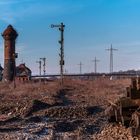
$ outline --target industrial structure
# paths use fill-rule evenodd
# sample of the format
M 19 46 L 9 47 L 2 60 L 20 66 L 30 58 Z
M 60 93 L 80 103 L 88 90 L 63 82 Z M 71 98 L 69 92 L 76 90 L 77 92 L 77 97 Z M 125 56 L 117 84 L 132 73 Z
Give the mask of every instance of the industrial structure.
M 43 75 L 47 74 L 46 73 L 46 58 L 44 57 L 39 59 L 43 61 Z
M 105 111 L 106 115 L 108 116 L 108 120 L 111 122 L 116 122 L 121 123 L 127 127 L 131 127 L 132 131 L 132 135 L 134 135 L 135 136 L 140 134 L 140 77 L 136 77 L 131 79 L 131 84 L 130 86 L 126 88 L 127 93 L 125 97 L 121 97 L 115 102 L 107 101 L 109 102 L 109 106 L 108 107 Z
M 63 79 L 64 67 L 65 63 L 64 58 L 64 30 L 65 26 L 62 22 L 61 24 L 57 25 L 52 24 L 51 27 L 52 28 L 59 28 L 59 30 L 61 33 L 61 39 L 57 42 L 59 42 L 61 46 L 60 47 L 60 55 L 59 53 L 60 59 L 60 68 L 61 82 L 61 86 L 63 83 Z
M 94 62 L 94 73 L 97 73 L 97 63 L 99 62 L 98 58 L 97 60 L 95 56 L 95 59 L 91 61 Z
M 114 49 L 112 46 L 112 43 L 111 46 L 109 49 L 105 49 L 108 51 L 110 51 L 110 73 L 113 73 L 113 51 L 117 51 L 117 49 Z
M 39 64 L 39 74 L 41 77 L 41 70 L 42 66 L 41 68 L 42 61 L 40 60 L 35 62 Z
M 79 65 L 80 70 L 80 74 L 82 74 L 82 65 L 83 65 L 81 61 L 78 65 Z
M 0 70 L 1 76 L 0 76 L 1 78 L 0 79 L 4 81 L 5 82 L 10 82 L 14 81 L 15 84 L 15 80 L 19 80 L 22 81 L 26 80 L 26 81 L 31 79 L 31 70 L 24 65 L 26 64 L 22 64 L 17 67 L 16 66 L 16 61 L 15 61 L 18 56 L 18 54 L 16 52 L 15 44 L 17 36 L 18 36 L 18 34 L 15 29 L 14 29 L 12 25 L 9 25 L 4 31 L 2 34 L 2 36 L 4 39 L 4 70 L 1 66 Z
M 3 81 L 13 81 L 13 80 L 15 76 L 15 66 L 16 68 L 15 60 L 17 57 L 17 53 L 15 51 L 15 41 L 18 35 L 18 34 L 14 28 L 13 29 L 12 25 L 9 25 L 3 33 L 2 35 L 4 39 L 4 66 Z

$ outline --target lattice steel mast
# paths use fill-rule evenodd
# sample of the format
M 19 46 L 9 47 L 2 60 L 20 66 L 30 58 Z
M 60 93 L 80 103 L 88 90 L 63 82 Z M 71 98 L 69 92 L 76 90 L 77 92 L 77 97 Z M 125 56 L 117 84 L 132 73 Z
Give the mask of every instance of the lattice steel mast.
M 110 73 L 113 73 L 113 51 L 117 51 L 117 49 L 115 49 L 112 47 L 112 43 L 111 45 L 111 47 L 112 48 L 108 49 L 105 50 L 110 51 Z

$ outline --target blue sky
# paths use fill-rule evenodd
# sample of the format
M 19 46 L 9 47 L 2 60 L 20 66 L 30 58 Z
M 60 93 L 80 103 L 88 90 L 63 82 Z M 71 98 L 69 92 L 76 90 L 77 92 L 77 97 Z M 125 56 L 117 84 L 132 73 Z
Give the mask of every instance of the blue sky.
M 31 68 L 34 74 L 38 73 L 38 64 L 35 62 L 41 57 L 47 57 L 47 73 L 59 73 L 59 56 L 58 56 L 60 45 L 58 44 L 58 40 L 60 37 L 60 32 L 56 29 L 49 28 L 51 24 L 58 24 L 62 22 L 66 25 L 65 32 L 65 69 L 70 73 L 79 73 L 79 66 L 80 60 L 83 64 L 82 72 L 90 72 L 94 71 L 94 65 L 92 61 L 96 55 L 99 60 L 97 71 L 100 72 L 109 72 L 109 53 L 104 49 L 110 48 L 111 43 L 115 49 L 116 48 L 119 50 L 114 52 L 114 71 L 124 70 L 131 69 L 140 69 L 140 4 L 140 0 L 0 0 L 0 32 L 2 33 L 8 24 L 12 24 L 15 28 L 19 35 L 17 39 L 16 48 L 19 54 L 19 58 L 17 60 L 17 64 L 24 62 Z M 1 36 L 0 41 L 0 61 L 3 66 L 3 40 Z

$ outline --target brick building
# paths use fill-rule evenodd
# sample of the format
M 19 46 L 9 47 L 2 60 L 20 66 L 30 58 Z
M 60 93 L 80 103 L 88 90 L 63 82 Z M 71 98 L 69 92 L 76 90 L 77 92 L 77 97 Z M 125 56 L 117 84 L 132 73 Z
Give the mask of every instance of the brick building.
M 32 73 L 30 69 L 25 65 L 25 63 L 21 64 L 20 65 L 16 67 L 16 80 L 21 81 L 27 81 L 31 80 L 31 73 Z

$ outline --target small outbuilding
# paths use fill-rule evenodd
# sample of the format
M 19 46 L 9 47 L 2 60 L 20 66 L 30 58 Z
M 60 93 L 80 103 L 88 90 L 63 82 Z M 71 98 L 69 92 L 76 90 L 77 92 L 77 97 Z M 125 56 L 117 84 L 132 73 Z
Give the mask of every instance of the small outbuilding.
M 25 63 L 21 64 L 20 65 L 16 67 L 16 80 L 23 81 L 27 81 L 31 80 L 31 73 L 32 73 L 30 69 L 25 65 Z

